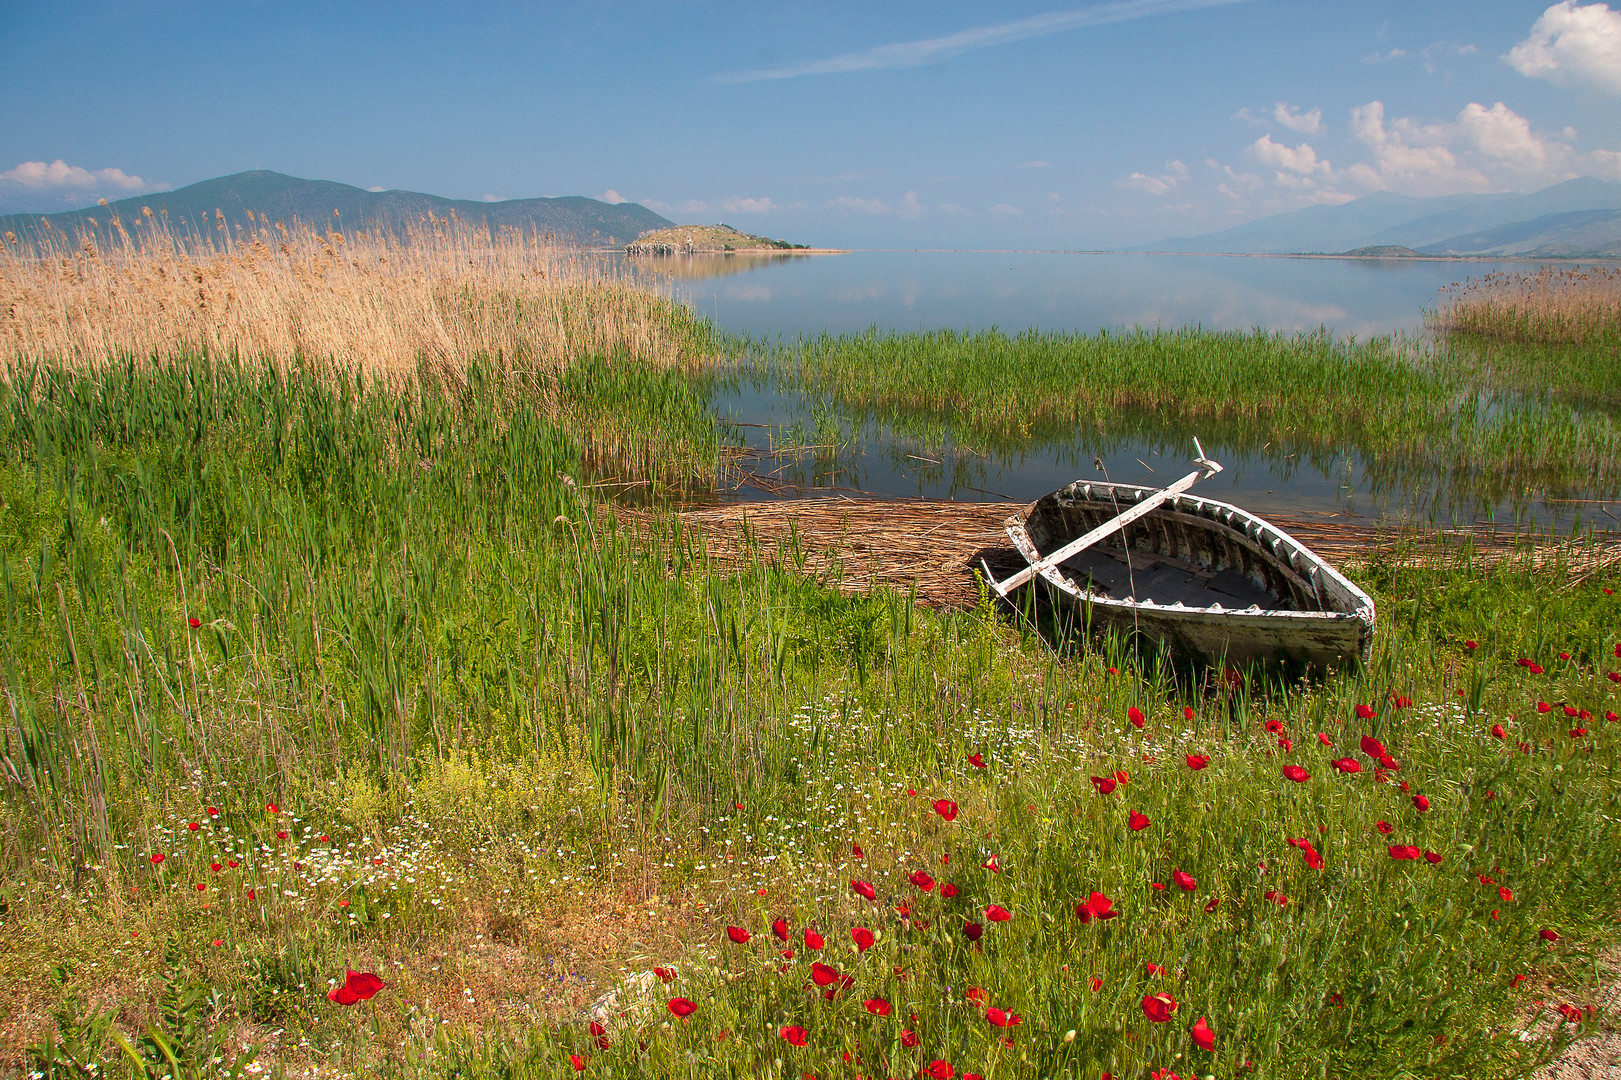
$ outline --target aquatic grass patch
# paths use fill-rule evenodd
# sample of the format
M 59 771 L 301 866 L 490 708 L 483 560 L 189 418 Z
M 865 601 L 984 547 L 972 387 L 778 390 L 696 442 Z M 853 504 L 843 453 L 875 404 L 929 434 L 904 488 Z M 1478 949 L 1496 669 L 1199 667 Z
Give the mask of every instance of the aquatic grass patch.
M 1506 502 L 1517 512 L 1538 499 L 1603 498 L 1621 488 L 1621 429 L 1607 402 L 1605 372 L 1615 365 L 1596 350 L 1552 353 L 1503 373 L 1511 362 L 1452 345 L 1429 351 L 1419 343 L 1384 339 L 1356 342 L 1320 334 L 1218 333 L 1192 329 L 1097 334 L 954 332 L 828 336 L 754 350 L 754 379 L 775 379 L 786 392 L 829 403 L 862 420 L 875 441 L 987 452 L 1008 458 L 1046 447 L 1084 472 L 1093 456 L 1131 445 L 1183 452 L 1194 435 L 1232 457 L 1260 456 L 1288 470 L 1309 467 L 1325 473 L 1350 456 L 1358 462 L 1376 499 L 1434 491 L 1423 503 L 1444 519 Z

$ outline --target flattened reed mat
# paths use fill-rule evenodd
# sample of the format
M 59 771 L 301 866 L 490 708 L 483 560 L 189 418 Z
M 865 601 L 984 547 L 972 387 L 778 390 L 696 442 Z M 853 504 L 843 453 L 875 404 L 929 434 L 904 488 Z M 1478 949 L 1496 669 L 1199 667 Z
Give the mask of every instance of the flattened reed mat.
M 682 522 L 703 532 L 711 557 L 722 566 L 740 566 L 758 557 L 773 560 L 785 557 L 795 566 L 846 591 L 863 592 L 875 585 L 887 585 L 908 593 L 915 585 L 918 602 L 934 606 L 972 606 L 978 598 L 972 571 L 983 558 L 1000 578 L 1025 566 L 1003 529 L 1005 519 L 1026 504 L 835 497 L 736 504 L 683 511 Z M 1478 555 L 1493 561 L 1527 548 L 1514 534 L 1487 528 L 1423 532 L 1368 521 L 1311 515 L 1267 518 L 1335 565 L 1364 559 L 1382 550 L 1401 550 L 1403 558 L 1421 559 L 1438 546 L 1473 539 Z M 1621 560 L 1621 538 L 1612 537 L 1575 548 L 1564 544 L 1536 550 L 1539 565 L 1561 560 L 1569 573 L 1584 577 Z

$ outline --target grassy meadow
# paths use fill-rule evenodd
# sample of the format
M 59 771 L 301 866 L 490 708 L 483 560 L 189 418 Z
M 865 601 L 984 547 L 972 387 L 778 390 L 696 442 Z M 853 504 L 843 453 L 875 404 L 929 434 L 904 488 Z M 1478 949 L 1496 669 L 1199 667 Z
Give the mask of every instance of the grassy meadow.
M 1504 1077 L 1527 1075 L 1572 1038 L 1615 1023 L 1588 1010 L 1621 915 L 1621 568 L 1574 542 L 1497 561 L 1421 538 L 1347 568 L 1380 604 L 1372 663 L 1312 685 L 1191 676 L 1103 641 L 1061 648 L 992 609 L 929 611 L 888 589 L 850 596 L 796 572 L 793 547 L 723 574 L 674 511 L 618 517 L 609 495 L 632 483 L 675 495 L 712 486 L 720 448 L 704 387 L 751 365 L 789 364 L 860 402 L 883 400 L 983 435 L 1152 406 L 1273 428 L 1287 409 L 1305 413 L 1279 439 L 1445 439 L 1463 468 L 1550 468 L 1609 478 L 1616 438 L 1602 409 L 1527 411 L 1520 459 L 1470 426 L 1403 427 L 1453 410 L 1464 374 L 1395 357 L 1387 344 L 1193 333 L 1050 339 L 948 335 L 824 340 L 787 357 L 750 353 L 645 283 L 608 276 L 526 237 L 479 237 L 431 221 L 410 244 L 331 232 L 166 238 L 9 250 L 0 266 L 0 621 L 0 1048 L 5 1075 L 533 1077 Z M 1584 348 L 1486 337 L 1498 369 L 1604 392 Z M 985 399 L 973 367 L 1015 362 L 1029 396 Z

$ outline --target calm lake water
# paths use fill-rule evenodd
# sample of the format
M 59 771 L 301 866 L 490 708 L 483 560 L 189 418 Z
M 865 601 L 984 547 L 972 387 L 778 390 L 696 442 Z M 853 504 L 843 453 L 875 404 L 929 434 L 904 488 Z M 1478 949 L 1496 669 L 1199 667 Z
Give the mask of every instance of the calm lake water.
M 994 326 L 1012 334 L 1027 329 L 1095 331 L 1125 327 L 1248 329 L 1257 327 L 1293 333 L 1327 327 L 1337 335 L 1359 337 L 1421 330 L 1422 314 L 1445 285 L 1500 269 L 1524 269 L 1534 264 L 1494 261 L 1372 260 L 1022 252 L 881 252 L 818 256 L 670 260 L 679 292 L 724 328 L 767 338 L 862 331 L 874 326 L 888 330 L 975 329 Z
M 1493 272 L 1532 269 L 1535 264 L 1515 261 L 1368 260 L 1025 252 L 878 252 L 818 256 L 705 258 L 655 261 L 680 295 L 726 330 L 768 340 L 865 331 L 998 328 L 1011 334 L 1028 329 L 1093 332 L 1140 326 L 1309 332 L 1325 328 L 1337 336 L 1422 335 L 1424 314 L 1446 285 Z M 755 457 L 745 466 L 774 490 L 750 483 L 732 485 L 723 497 L 741 500 L 807 496 L 842 491 L 931 498 L 1031 500 L 1079 477 L 1099 477 L 1095 457 L 1116 481 L 1168 483 L 1187 472 L 1192 450 L 1185 433 L 1168 421 L 1164 433 L 1103 441 L 1094 435 L 1053 443 L 1032 443 L 1016 453 L 982 454 L 937 441 L 924 446 L 873 415 L 851 416 L 792 390 L 767 385 L 718 392 L 713 407 Z M 1621 505 L 1567 502 L 1571 498 L 1614 498 L 1617 492 L 1521 492 L 1512 500 L 1449 488 L 1445 477 L 1384 478 L 1353 453 L 1305 461 L 1281 444 L 1263 453 L 1241 452 L 1211 435 L 1204 448 L 1228 470 L 1198 486 L 1198 492 L 1263 513 L 1323 512 L 1370 518 L 1401 515 L 1450 522 L 1486 520 L 1569 524 L 1576 520 L 1621 521 Z M 785 440 L 818 444 L 829 431 L 838 431 L 837 449 L 771 456 L 768 451 Z

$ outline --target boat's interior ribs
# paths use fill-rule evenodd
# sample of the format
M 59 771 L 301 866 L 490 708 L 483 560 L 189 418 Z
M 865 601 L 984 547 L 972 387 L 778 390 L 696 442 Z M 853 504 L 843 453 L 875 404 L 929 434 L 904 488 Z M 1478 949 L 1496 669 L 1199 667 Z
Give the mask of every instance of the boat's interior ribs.
M 1163 508 L 1128 526 L 1125 537 L 1114 535 L 1063 563 L 1063 571 L 1081 586 L 1090 581 L 1095 591 L 1117 598 L 1187 606 L 1244 609 L 1317 611 L 1325 608 L 1310 585 L 1282 559 L 1264 550 L 1261 543 L 1231 525 L 1178 509 Z M 1117 516 L 1128 503 L 1048 496 L 1027 521 L 1031 538 L 1041 552 L 1053 551 L 1071 539 Z M 1126 541 L 1130 543 L 1130 565 L 1128 573 Z

